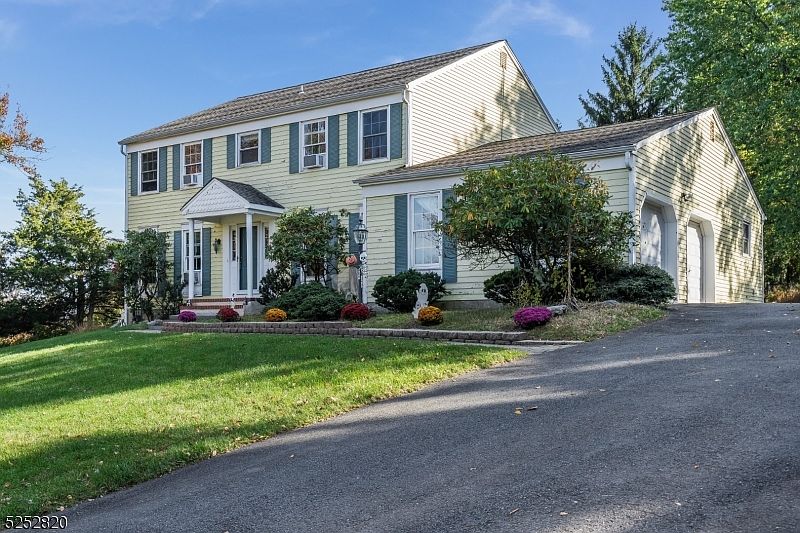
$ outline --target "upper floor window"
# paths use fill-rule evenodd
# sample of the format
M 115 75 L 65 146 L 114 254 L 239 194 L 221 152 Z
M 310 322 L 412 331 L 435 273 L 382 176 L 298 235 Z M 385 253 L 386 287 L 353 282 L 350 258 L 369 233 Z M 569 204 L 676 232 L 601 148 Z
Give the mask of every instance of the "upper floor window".
M 193 143 L 188 143 L 183 145 L 183 175 L 202 174 L 202 142 L 197 142 Z
M 746 255 L 750 255 L 751 251 L 751 224 L 748 222 L 744 222 L 742 225 L 742 253 Z
M 412 195 L 410 203 L 411 211 L 410 239 L 411 243 L 412 267 L 423 269 L 438 269 L 441 264 L 441 250 L 439 237 L 435 229 L 435 225 L 440 219 L 441 211 L 439 193 Z
M 259 132 L 249 132 L 245 133 L 239 134 L 238 139 L 238 164 L 241 165 L 256 163 L 259 161 Z
M 302 142 L 303 168 L 318 168 L 325 166 L 325 156 L 327 152 L 327 118 L 322 120 L 303 122 L 303 137 Z
M 385 159 L 388 157 L 388 107 L 362 112 L 361 117 L 361 157 L 362 161 L 371 161 Z
M 158 191 L 158 150 L 153 150 L 140 153 L 140 192 L 154 192 Z

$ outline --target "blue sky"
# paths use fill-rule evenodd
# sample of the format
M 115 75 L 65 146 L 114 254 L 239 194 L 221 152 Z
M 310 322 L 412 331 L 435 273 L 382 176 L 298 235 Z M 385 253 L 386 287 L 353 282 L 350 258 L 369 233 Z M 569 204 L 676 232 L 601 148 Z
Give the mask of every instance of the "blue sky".
M 647 26 L 656 36 L 664 36 L 670 22 L 657 0 L 594 1 L 590 0 L 383 1 L 177 0 L 0 0 L 0 92 L 7 91 L 29 118 L 31 132 L 44 137 L 49 151 L 37 166 L 45 178 L 65 178 L 84 187 L 87 204 L 96 210 L 100 223 L 121 237 L 123 218 L 123 160 L 116 142 L 125 136 L 236 97 L 506 37 L 555 118 L 571 130 L 582 115 L 577 96 L 589 89 L 600 89 L 600 61 L 623 26 L 634 21 Z M 26 184 L 23 174 L 0 165 L 0 231 L 13 228 L 18 214 L 13 202 L 17 190 Z

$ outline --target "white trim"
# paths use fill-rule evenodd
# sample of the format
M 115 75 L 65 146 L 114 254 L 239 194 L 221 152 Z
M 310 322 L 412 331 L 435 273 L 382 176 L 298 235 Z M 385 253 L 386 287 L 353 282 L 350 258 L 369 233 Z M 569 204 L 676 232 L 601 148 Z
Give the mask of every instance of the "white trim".
M 189 213 L 191 206 L 200 196 L 204 192 L 212 189 L 204 187 L 187 202 L 180 211 L 183 216 L 187 218 L 200 219 L 231 215 L 244 214 L 248 212 L 255 214 L 279 215 L 285 212 L 285 209 L 265 205 L 248 203 L 243 198 L 224 183 L 214 178 L 208 185 L 214 182 L 223 187 L 243 201 L 240 208 L 214 211 L 207 211 L 200 213 Z
M 261 144 L 261 130 L 254 130 L 242 131 L 236 134 L 235 139 L 235 148 L 236 162 L 235 168 L 252 166 L 260 164 Z M 248 163 L 241 163 L 240 159 L 241 145 L 240 137 L 247 135 L 253 135 L 254 133 L 257 137 L 257 146 L 255 147 L 257 155 L 256 160 Z M 252 150 L 254 148 L 248 148 L 248 150 Z
M 406 106 L 407 119 L 404 124 L 405 139 L 406 145 L 406 166 L 413 166 L 413 128 L 411 128 L 413 117 L 412 113 L 413 107 L 412 103 L 413 99 L 413 92 L 409 89 L 404 90 L 404 99 Z
M 302 121 L 298 123 L 299 135 L 298 166 L 299 172 L 302 172 L 318 170 L 328 170 L 329 152 L 329 139 L 328 116 L 324 117 Z M 317 122 L 324 122 L 325 126 L 325 147 L 324 158 L 325 162 L 322 167 L 314 168 L 306 168 L 304 165 L 304 159 L 305 155 L 304 151 L 305 147 L 305 139 L 304 126 L 311 123 L 315 123 Z
M 644 197 L 638 207 L 635 218 L 638 220 L 637 231 L 639 237 L 641 237 L 641 213 L 643 206 L 647 203 L 654 205 L 660 208 L 664 216 L 664 227 L 662 230 L 664 240 L 663 247 L 662 264 L 661 268 L 671 275 L 675 284 L 676 288 L 680 286 L 678 262 L 678 226 L 676 213 L 674 205 L 671 199 L 661 194 L 651 191 L 644 191 Z M 641 241 L 639 244 L 639 260 L 641 263 Z
M 462 182 L 462 174 L 447 177 L 431 178 L 417 180 L 385 183 L 362 188 L 362 197 L 365 201 L 367 198 L 403 194 L 412 194 L 435 190 L 450 189 L 454 185 Z
M 269 127 L 285 126 L 291 123 L 308 120 L 321 116 L 341 115 L 371 107 L 381 107 L 402 102 L 402 88 L 398 88 L 396 92 L 388 95 L 354 100 L 340 104 L 294 111 L 261 119 L 257 119 L 234 124 L 210 128 L 205 130 L 173 135 L 167 137 L 124 145 L 128 151 L 144 151 L 154 148 L 186 142 L 196 139 L 198 135 L 207 138 L 225 137 L 230 134 L 259 130 Z
M 636 218 L 636 155 L 635 151 L 627 151 L 625 154 L 625 164 L 628 169 L 628 210 L 630 214 Z M 635 264 L 636 259 L 636 240 L 634 237 L 629 244 L 629 264 Z
M 146 195 L 158 193 L 160 186 L 160 157 L 159 148 L 146 150 L 137 152 L 138 162 L 138 174 L 137 178 L 138 184 L 138 195 Z M 143 183 L 142 180 L 142 155 L 146 153 L 156 153 L 156 180 L 155 178 L 156 189 L 152 191 L 143 191 L 142 188 Z
M 183 177 L 185 175 L 185 149 L 186 145 L 200 144 L 200 171 L 199 173 L 202 177 L 205 163 L 204 158 L 203 139 L 196 139 L 192 141 L 188 141 L 180 144 L 179 155 L 180 158 L 179 163 L 179 176 L 178 176 L 180 188 L 181 190 L 202 187 L 202 181 L 195 185 L 184 185 L 183 181 Z
M 435 264 L 416 264 L 414 261 L 415 252 L 414 247 L 414 216 L 413 201 L 416 196 L 436 196 L 438 207 L 438 222 L 442 219 L 442 190 L 429 190 L 408 194 L 407 209 L 407 229 L 408 233 L 407 237 L 408 243 L 408 263 L 409 267 L 422 272 L 436 272 L 441 275 L 443 264 L 443 252 L 441 240 L 438 247 L 439 255 L 439 262 Z M 437 231 L 433 230 L 434 234 Z
M 742 220 L 741 223 L 740 228 L 742 232 L 742 239 L 740 243 L 740 248 L 744 243 L 744 233 L 745 225 L 748 229 L 748 233 L 747 248 L 745 251 L 740 250 L 741 255 L 748 257 L 752 257 L 752 253 L 753 227 L 752 222 L 748 220 Z
M 363 109 L 358 112 L 358 165 L 365 165 L 389 161 L 391 156 L 391 110 L 390 105 L 376 107 Z M 377 111 L 386 110 L 386 157 L 366 160 L 363 159 L 363 114 Z

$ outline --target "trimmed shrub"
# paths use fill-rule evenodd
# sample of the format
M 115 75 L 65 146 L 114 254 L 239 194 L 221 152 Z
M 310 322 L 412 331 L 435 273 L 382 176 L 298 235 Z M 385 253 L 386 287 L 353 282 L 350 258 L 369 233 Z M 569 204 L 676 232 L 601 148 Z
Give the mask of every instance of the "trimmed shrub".
M 289 268 L 269 268 L 259 282 L 259 290 L 260 296 L 258 302 L 264 305 L 267 305 L 280 296 L 292 289 L 296 284 L 299 274 L 288 269 Z
M 515 323 L 522 329 L 530 329 L 534 327 L 543 325 L 549 322 L 553 315 L 551 311 L 546 307 L 523 307 L 515 312 L 513 318 Z
M 266 321 L 271 322 L 281 322 L 286 320 L 288 316 L 286 312 L 279 308 L 271 308 L 266 311 L 265 316 Z
M 222 307 L 216 315 L 217 319 L 223 322 L 236 322 L 241 320 L 241 316 L 239 315 L 237 311 L 230 307 Z
M 609 278 L 601 288 L 600 293 L 604 299 L 614 299 L 626 302 L 647 305 L 662 305 L 674 300 L 676 296 L 675 286 L 672 277 L 665 271 L 655 266 L 649 265 L 636 264 L 622 266 L 610 273 Z
M 420 309 L 418 315 L 418 321 L 423 325 L 427 326 L 441 324 L 444 318 L 442 310 L 434 306 L 425 306 Z
M 309 282 L 293 288 L 275 300 L 273 305 L 284 310 L 291 319 L 316 321 L 317 320 L 336 320 L 339 316 L 342 309 L 346 303 L 345 297 L 340 293 L 317 282 Z
M 196 313 L 190 310 L 182 310 L 178 315 L 178 320 L 182 322 L 193 322 L 197 320 L 197 316 Z
M 367 319 L 371 316 L 371 312 L 368 306 L 362 303 L 351 303 L 344 306 L 339 317 L 344 320 L 349 320 L 362 321 Z
M 524 282 L 521 270 L 516 268 L 493 275 L 484 281 L 484 296 L 489 299 L 504 305 L 508 305 L 515 302 L 515 294 Z
M 0 347 L 6 347 L 13 346 L 24 343 L 34 340 L 34 335 L 29 332 L 23 332 L 3 337 L 0 337 Z
M 372 293 L 377 304 L 392 311 L 399 312 L 411 312 L 417 300 L 417 291 L 421 283 L 425 283 L 428 289 L 428 302 L 432 304 L 448 293 L 440 276 L 434 272 L 422 273 L 411 269 L 394 275 L 381 277 L 376 282 Z

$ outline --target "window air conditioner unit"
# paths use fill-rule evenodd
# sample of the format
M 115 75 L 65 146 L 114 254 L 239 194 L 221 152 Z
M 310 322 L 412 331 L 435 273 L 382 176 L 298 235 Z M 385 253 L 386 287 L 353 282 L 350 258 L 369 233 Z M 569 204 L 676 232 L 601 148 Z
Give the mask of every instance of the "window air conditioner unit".
M 197 186 L 200 181 L 200 174 L 190 174 L 182 176 L 182 184 L 185 186 Z
M 316 168 L 320 168 L 324 167 L 325 163 L 325 154 L 313 154 L 311 155 L 305 155 L 303 159 L 303 167 L 306 169 Z

